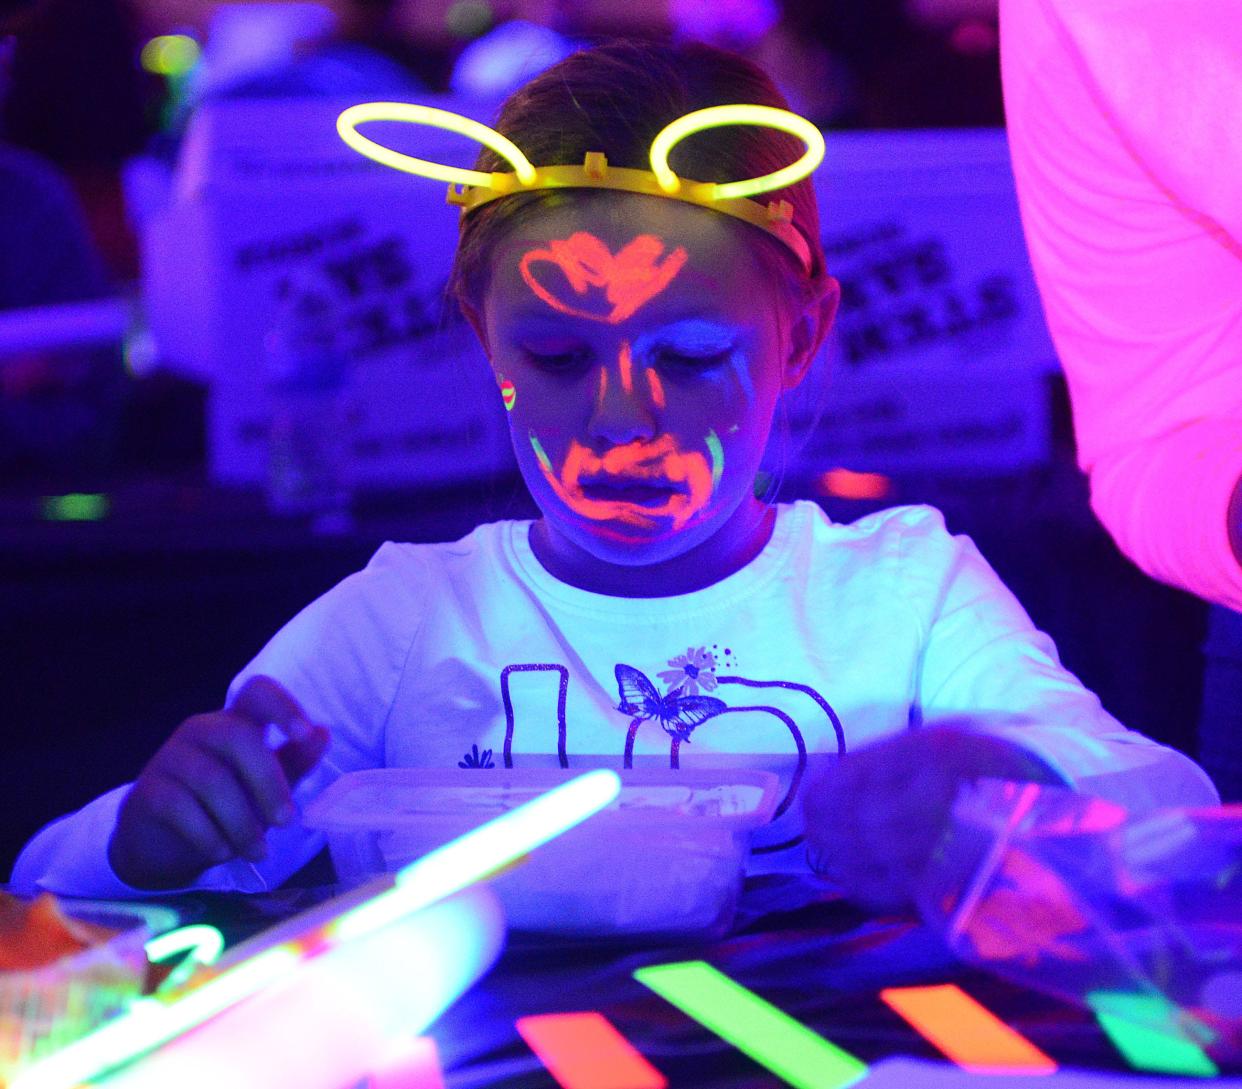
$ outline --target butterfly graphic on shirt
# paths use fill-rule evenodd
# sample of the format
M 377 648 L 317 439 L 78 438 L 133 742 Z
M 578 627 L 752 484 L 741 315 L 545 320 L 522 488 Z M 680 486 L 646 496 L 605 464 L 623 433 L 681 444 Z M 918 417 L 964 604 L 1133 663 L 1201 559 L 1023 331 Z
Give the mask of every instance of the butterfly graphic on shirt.
M 639 670 L 626 664 L 619 663 L 614 667 L 620 698 L 617 710 L 638 720 L 658 720 L 666 733 L 682 742 L 689 743 L 691 733 L 695 727 L 728 709 L 728 705 L 718 698 L 698 695 L 684 696 L 680 687 L 662 696 L 648 677 Z

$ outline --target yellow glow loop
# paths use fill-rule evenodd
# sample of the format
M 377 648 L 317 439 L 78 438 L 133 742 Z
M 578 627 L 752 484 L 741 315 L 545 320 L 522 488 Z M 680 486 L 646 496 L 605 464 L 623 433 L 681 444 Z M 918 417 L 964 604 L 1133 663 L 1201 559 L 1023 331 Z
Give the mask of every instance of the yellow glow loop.
M 337 119 L 337 131 L 344 142 L 357 152 L 385 166 L 453 184 L 495 188 L 497 176 L 479 171 L 436 163 L 392 150 L 361 135 L 356 129 L 359 124 L 374 121 L 396 121 L 426 125 L 463 135 L 488 147 L 508 161 L 521 185 L 532 185 L 536 177 L 535 167 L 512 141 L 488 126 L 457 113 L 414 103 L 372 102 L 354 105 L 343 111 Z
M 725 200 L 747 197 L 787 186 L 809 175 L 822 162 L 825 152 L 825 142 L 822 134 L 812 122 L 787 110 L 754 104 L 735 104 L 710 107 L 688 113 L 669 124 L 654 138 L 650 151 L 651 168 L 664 192 L 675 194 L 682 183 L 667 163 L 672 148 L 692 134 L 711 128 L 733 125 L 753 125 L 781 129 L 805 141 L 806 151 L 798 160 L 784 168 L 759 177 L 715 185 L 714 199 Z

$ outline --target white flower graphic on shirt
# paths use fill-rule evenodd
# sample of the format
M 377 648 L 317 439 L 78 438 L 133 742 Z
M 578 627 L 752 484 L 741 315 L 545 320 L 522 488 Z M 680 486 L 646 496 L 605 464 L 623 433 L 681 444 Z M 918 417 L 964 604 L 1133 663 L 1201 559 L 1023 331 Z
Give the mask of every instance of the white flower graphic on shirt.
M 668 660 L 669 670 L 661 671 L 656 675 L 666 684 L 669 694 L 680 687 L 682 695 L 696 696 L 700 691 L 711 692 L 716 688 L 718 683 L 715 673 L 716 663 L 715 656 L 704 647 L 688 647 L 686 653 Z

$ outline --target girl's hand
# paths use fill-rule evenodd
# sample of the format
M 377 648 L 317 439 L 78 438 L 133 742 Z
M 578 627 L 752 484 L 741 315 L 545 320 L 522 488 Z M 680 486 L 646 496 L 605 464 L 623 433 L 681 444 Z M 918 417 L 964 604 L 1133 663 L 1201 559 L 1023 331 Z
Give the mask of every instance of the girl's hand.
M 148 762 L 122 803 L 108 850 L 109 861 L 118 878 L 135 888 L 172 889 L 192 882 L 204 869 L 241 856 L 255 862 L 266 856 L 265 832 L 272 826 L 286 824 L 296 815 L 290 788 L 316 765 L 328 746 L 329 734 L 325 727 L 312 725 L 296 700 L 273 679 L 256 675 L 243 686 L 231 708 L 187 718 Z M 289 739 L 274 751 L 265 743 L 267 725 L 275 724 Z
M 1033 754 L 1004 739 L 953 727 L 934 727 L 904 733 L 843 756 L 803 791 L 808 857 L 813 868 L 838 883 L 847 897 L 875 910 L 897 911 L 911 907 L 917 882 L 945 828 L 960 784 L 982 777 L 1063 784 L 1059 776 Z

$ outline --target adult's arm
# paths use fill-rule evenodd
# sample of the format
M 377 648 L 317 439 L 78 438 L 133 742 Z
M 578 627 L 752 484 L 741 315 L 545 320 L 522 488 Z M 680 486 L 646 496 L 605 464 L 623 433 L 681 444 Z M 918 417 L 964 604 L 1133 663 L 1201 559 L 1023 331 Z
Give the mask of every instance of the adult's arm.
M 1234 0 L 1001 0 L 1002 66 L 1011 153 L 1026 236 L 1050 329 L 1070 385 L 1081 466 L 1090 474 L 1093 508 L 1125 552 L 1151 575 L 1236 609 L 1242 609 L 1242 232 L 1242 130 L 1236 115 L 1242 92 L 1242 27 Z

